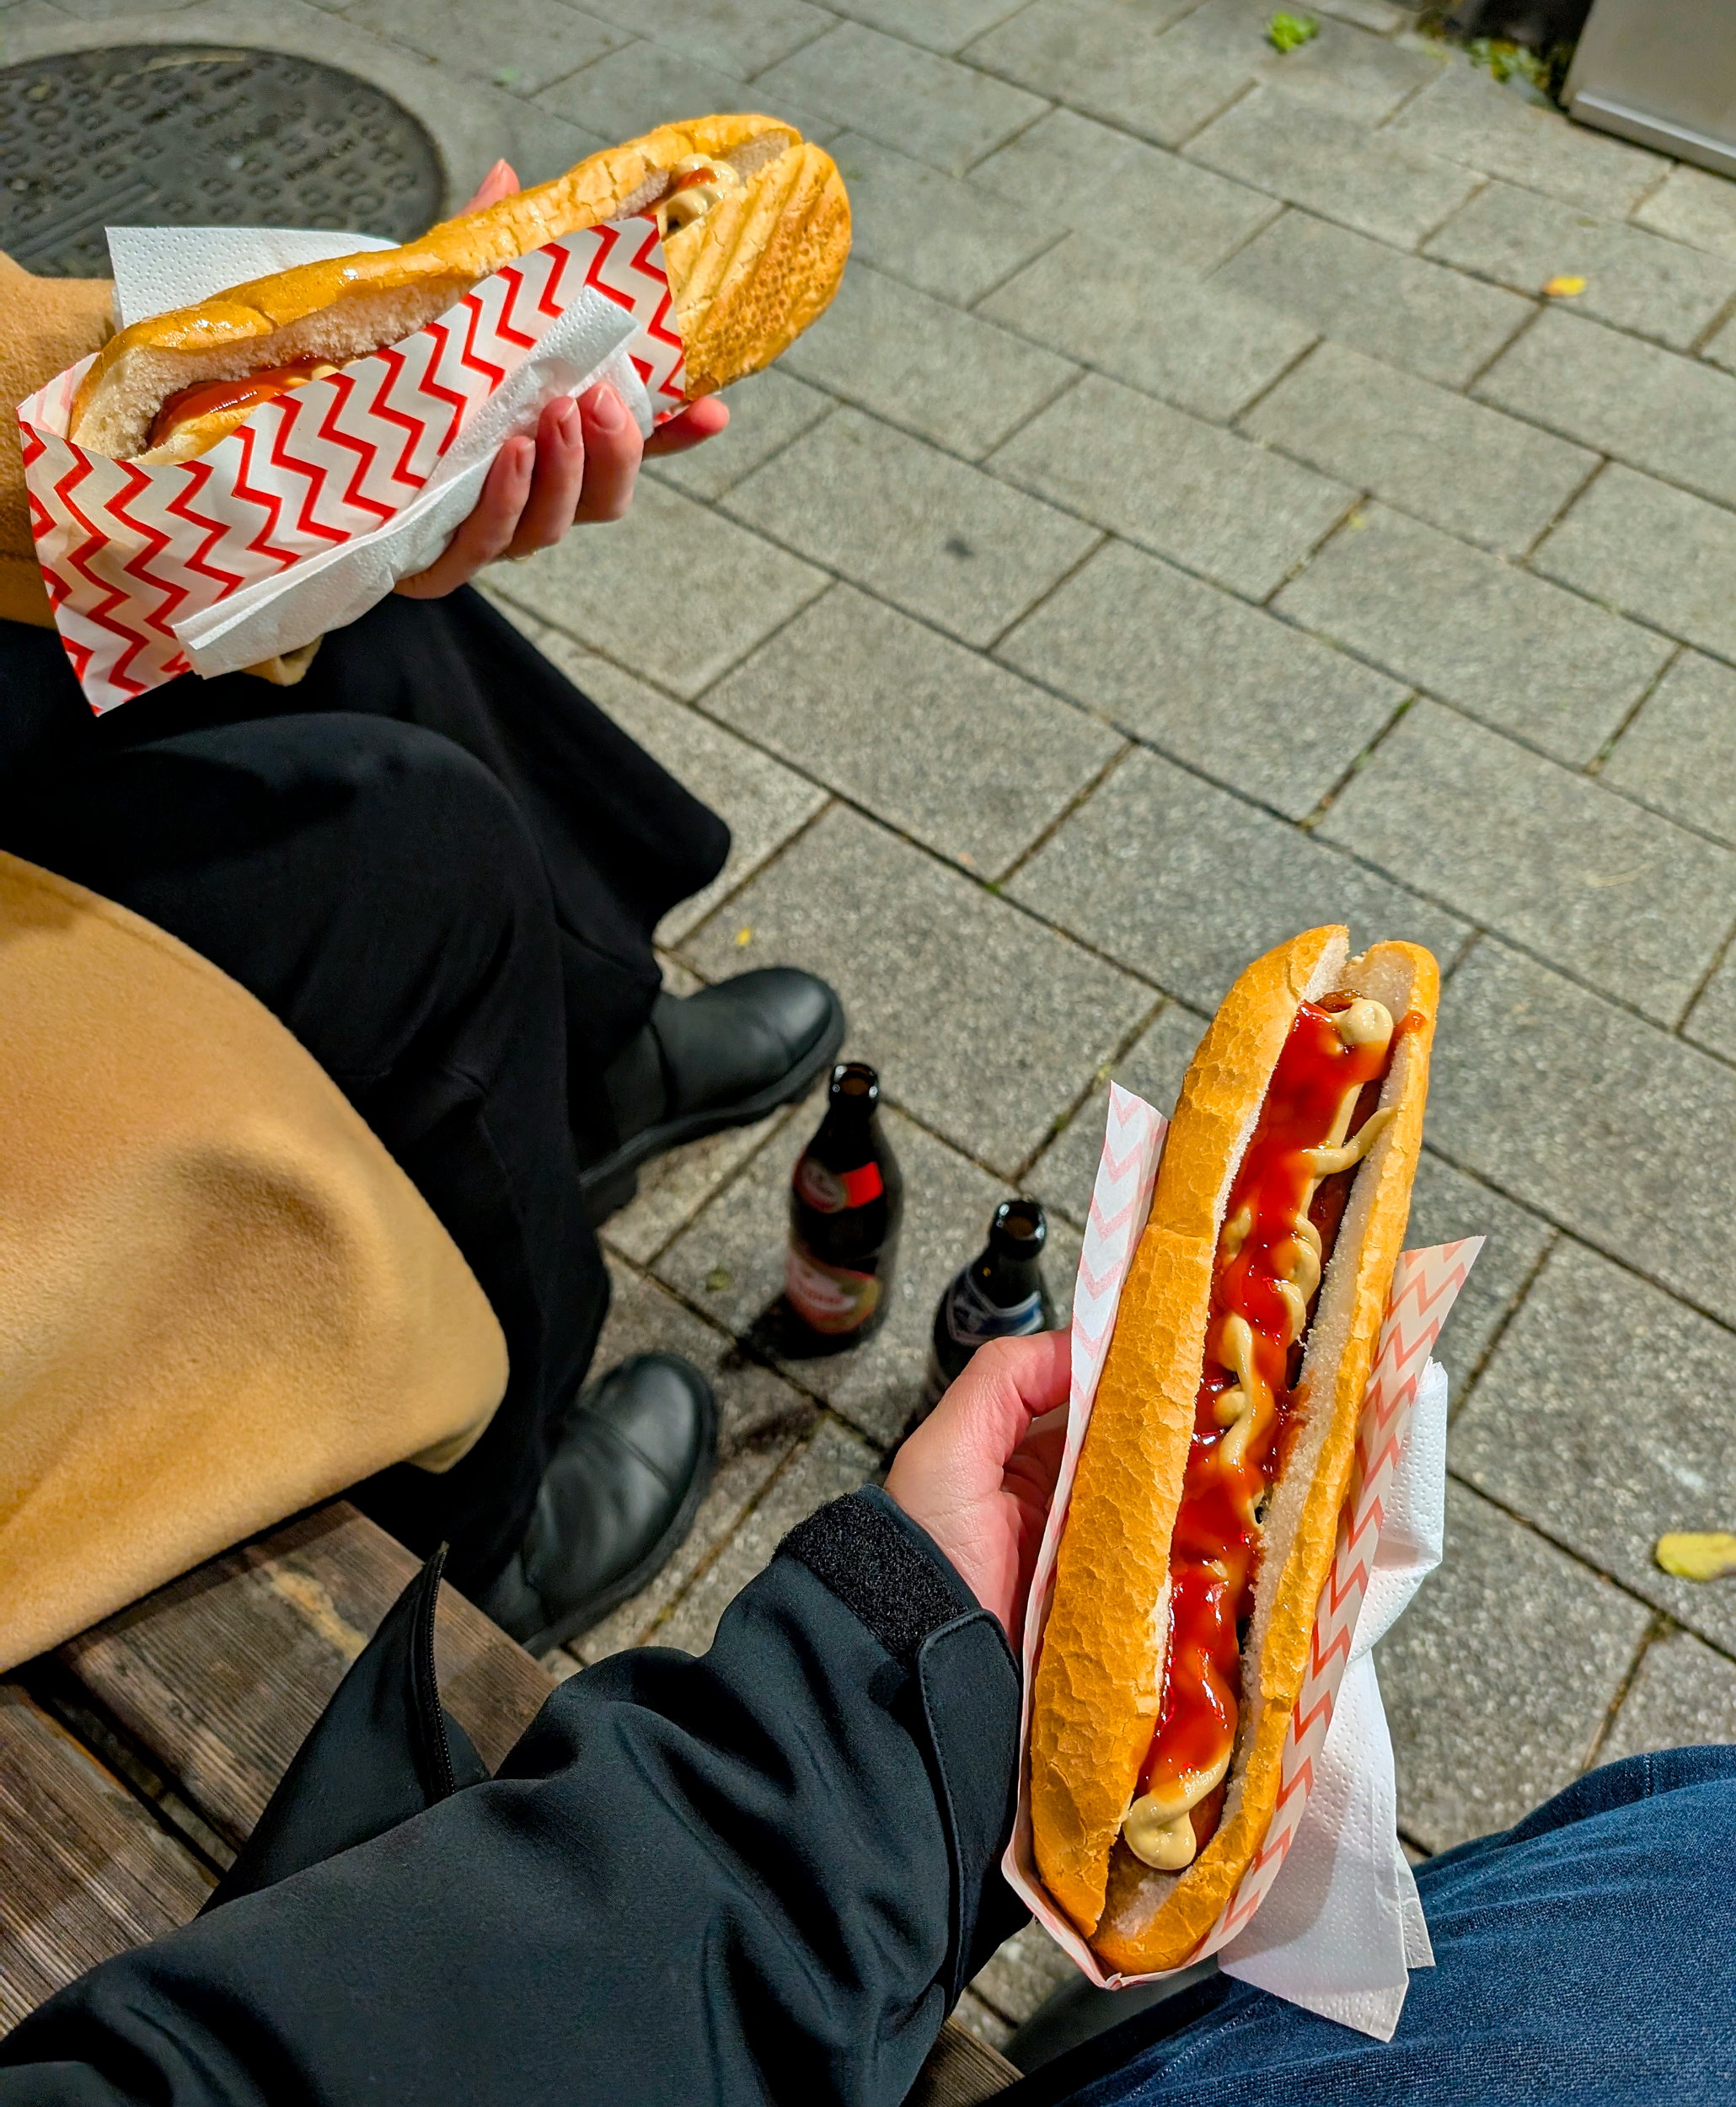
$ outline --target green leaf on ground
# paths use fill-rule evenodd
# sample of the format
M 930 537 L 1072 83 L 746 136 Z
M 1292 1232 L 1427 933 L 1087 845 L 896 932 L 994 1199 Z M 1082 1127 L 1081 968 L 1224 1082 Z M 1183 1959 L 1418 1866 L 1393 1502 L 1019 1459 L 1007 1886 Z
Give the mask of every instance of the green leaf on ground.
M 1290 52 L 1317 37 L 1320 33 L 1319 21 L 1314 15 L 1279 12 L 1273 14 L 1267 26 L 1267 40 L 1280 53 Z

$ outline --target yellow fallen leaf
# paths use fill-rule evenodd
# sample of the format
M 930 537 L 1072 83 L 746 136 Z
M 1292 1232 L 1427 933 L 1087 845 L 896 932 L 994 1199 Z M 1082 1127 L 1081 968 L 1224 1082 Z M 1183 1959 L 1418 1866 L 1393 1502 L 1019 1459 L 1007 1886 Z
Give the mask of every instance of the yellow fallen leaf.
M 1736 1534 L 1716 1531 L 1712 1532 L 1672 1532 L 1661 1536 L 1654 1549 L 1654 1560 L 1664 1571 L 1677 1577 L 1701 1582 L 1713 1580 L 1736 1571 Z
M 721 1265 L 711 1268 L 705 1276 L 705 1285 L 708 1291 L 716 1293 L 727 1289 L 732 1284 L 732 1274 L 730 1269 Z
M 1566 275 L 1551 277 L 1541 289 L 1546 297 L 1559 298 L 1573 298 L 1580 294 L 1586 289 L 1587 281 L 1583 276 Z
M 752 942 L 753 932 L 750 926 L 743 926 L 737 930 L 734 940 L 736 946 L 739 948 L 746 947 Z

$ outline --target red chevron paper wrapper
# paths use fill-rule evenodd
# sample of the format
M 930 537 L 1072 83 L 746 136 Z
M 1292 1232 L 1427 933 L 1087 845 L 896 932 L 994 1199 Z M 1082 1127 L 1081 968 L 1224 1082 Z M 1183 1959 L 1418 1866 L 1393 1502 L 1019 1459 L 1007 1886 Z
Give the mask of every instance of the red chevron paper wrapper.
M 1353 1474 L 1332 1568 L 1317 1607 L 1307 1673 L 1283 1746 L 1278 1804 L 1262 1849 L 1192 1962 L 1219 1953 L 1224 1969 L 1360 2029 L 1389 2039 L 1403 1999 L 1406 1969 L 1432 1961 L 1414 1884 L 1397 1843 L 1391 1787 L 1391 1753 L 1368 1647 L 1396 1616 L 1439 1556 L 1444 1475 L 1445 1378 L 1428 1356 L 1482 1240 L 1401 1254 L 1364 1407 Z M 1035 1916 L 1094 1984 L 1112 1989 L 1157 1978 L 1117 1976 L 1097 1959 L 1042 1886 L 1031 1848 L 1028 1777 L 1031 1693 L 1062 1528 L 1123 1286 L 1149 1209 L 1166 1123 L 1139 1097 L 1112 1086 L 1104 1142 L 1078 1273 L 1074 1306 L 1069 1432 L 1055 1498 L 1034 1571 L 1023 1642 L 1025 1696 L 1017 1817 L 1002 1869 Z M 1392 1932 L 1385 1953 L 1370 1954 L 1365 1924 L 1381 1908 Z M 1255 1937 L 1250 1922 L 1276 1889 L 1271 1937 Z M 1373 1580 L 1382 1597 L 1363 1629 L 1358 1622 Z M 1344 1869 L 1360 1851 L 1370 1897 Z M 1317 1833 L 1299 1852 L 1287 1880 L 1279 1878 L 1311 1822 Z M 1310 1797 L 1324 1777 L 1331 1783 L 1310 1815 Z M 1365 1840 L 1371 1822 L 1379 1835 L 1371 1861 Z M 1412 1423 L 1426 1420 L 1425 1438 L 1412 1444 Z M 1343 1679 L 1355 1660 L 1353 1693 Z M 1326 1749 L 1337 1711 L 1340 1731 Z
M 209 452 L 187 463 L 147 466 L 91 454 L 66 437 L 72 400 L 89 360 L 61 373 L 18 411 L 36 548 L 63 643 L 93 710 L 101 713 L 190 669 L 208 676 L 259 662 L 356 618 L 403 577 L 426 566 L 473 505 L 489 464 L 506 437 L 531 429 L 546 402 L 609 377 L 645 429 L 681 407 L 683 365 L 656 223 L 647 215 L 579 231 L 506 265 L 416 335 L 265 405 Z

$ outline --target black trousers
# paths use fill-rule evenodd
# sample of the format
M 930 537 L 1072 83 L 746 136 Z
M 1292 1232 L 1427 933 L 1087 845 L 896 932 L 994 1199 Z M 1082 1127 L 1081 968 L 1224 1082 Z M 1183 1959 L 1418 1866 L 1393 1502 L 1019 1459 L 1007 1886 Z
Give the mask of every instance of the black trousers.
M 54 633 L 0 623 L 0 845 L 126 905 L 188 943 L 261 999 L 319 1060 L 415 1182 L 471 1265 L 506 1333 L 512 1372 L 506 1400 L 472 1453 L 442 1477 L 402 1466 L 356 1489 L 361 1504 L 415 1550 L 449 1540 L 454 1581 L 474 1587 L 498 1572 L 522 1535 L 549 1447 L 591 1357 L 607 1306 L 607 1273 L 578 1201 L 578 1167 L 613 1145 L 601 1072 L 645 1022 L 660 982 L 650 936 L 663 912 L 714 877 L 727 851 L 728 831 L 477 595 L 465 591 L 437 603 L 392 598 L 323 645 L 303 684 L 284 690 L 246 676 L 177 681 L 99 720 L 89 715 Z

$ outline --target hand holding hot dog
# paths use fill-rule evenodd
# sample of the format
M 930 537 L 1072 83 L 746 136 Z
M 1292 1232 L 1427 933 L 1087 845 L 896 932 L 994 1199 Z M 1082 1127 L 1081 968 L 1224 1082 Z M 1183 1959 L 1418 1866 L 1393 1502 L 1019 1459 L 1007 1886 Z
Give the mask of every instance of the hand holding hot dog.
M 728 408 L 714 397 L 704 398 L 642 442 L 635 423 L 612 389 L 601 383 L 581 397 L 547 405 L 534 436 L 510 440 L 496 458 L 473 512 L 462 523 L 434 565 L 399 582 L 395 590 L 410 598 L 442 597 L 472 580 L 482 568 L 503 558 L 518 559 L 556 544 L 571 526 L 617 521 L 630 509 L 642 453 L 665 454 L 685 450 L 721 431 L 728 423 Z M 459 217 L 483 210 L 519 190 L 518 178 L 508 163 L 497 161 Z
M 930 1415 L 900 1448 L 887 1478 L 887 1493 L 934 1538 L 982 1604 L 996 1616 L 1015 1646 L 1030 1578 L 1053 1491 L 1064 1438 L 1064 1420 L 1058 1410 L 1069 1397 L 1069 1334 L 1059 1332 L 992 1341 L 979 1350 Z

